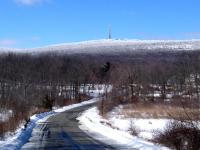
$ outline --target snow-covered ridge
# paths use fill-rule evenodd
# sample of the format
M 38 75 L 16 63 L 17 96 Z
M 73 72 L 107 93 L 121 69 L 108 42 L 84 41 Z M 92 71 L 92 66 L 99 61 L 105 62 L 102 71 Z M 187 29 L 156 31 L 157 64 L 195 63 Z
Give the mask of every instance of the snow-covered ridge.
M 0 48 L 0 52 L 25 52 L 32 53 L 53 52 L 62 52 L 70 54 L 87 53 L 99 53 L 120 52 L 124 52 L 129 51 L 127 52 L 138 50 L 196 50 L 200 49 L 200 41 L 199 39 L 195 40 L 141 40 L 129 39 L 125 40 L 115 39 L 104 39 L 100 40 L 95 40 L 79 42 L 70 43 L 66 43 L 51 45 L 42 47 L 27 49 L 18 49 Z

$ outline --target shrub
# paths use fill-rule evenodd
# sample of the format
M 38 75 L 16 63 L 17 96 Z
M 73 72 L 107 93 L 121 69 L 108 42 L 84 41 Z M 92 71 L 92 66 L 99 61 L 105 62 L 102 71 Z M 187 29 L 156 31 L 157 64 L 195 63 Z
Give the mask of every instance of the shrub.
M 166 127 L 165 130 L 160 132 L 156 133 L 155 137 L 155 141 L 159 143 L 163 144 L 171 148 L 178 150 L 199 150 L 200 148 L 200 130 L 195 123 L 191 122 L 185 122 L 187 121 L 182 122 L 178 121 L 172 121 L 174 122 L 170 122 Z

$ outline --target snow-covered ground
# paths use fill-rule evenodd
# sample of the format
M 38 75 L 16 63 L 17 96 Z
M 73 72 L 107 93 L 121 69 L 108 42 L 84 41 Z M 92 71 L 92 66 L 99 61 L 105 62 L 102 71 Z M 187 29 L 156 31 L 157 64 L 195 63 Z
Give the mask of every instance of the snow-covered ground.
M 32 131 L 34 127 L 35 127 L 37 123 L 42 122 L 43 122 L 49 118 L 49 117 L 58 113 L 64 112 L 64 111 L 72 109 L 76 107 L 79 107 L 85 105 L 94 103 L 100 100 L 98 99 L 100 98 L 92 98 L 94 99 L 80 103 L 67 106 L 48 112 L 34 115 L 30 118 L 30 123 L 29 121 L 28 125 L 26 129 L 24 129 L 23 125 L 17 129 L 15 133 L 12 134 L 15 134 L 11 136 L 7 136 L 5 140 L 1 141 L 0 142 L 0 149 L 3 150 L 13 150 L 20 149 L 28 140 L 31 136 Z M 11 135 L 10 133 L 9 135 Z
M 78 119 L 81 123 L 80 128 L 90 135 L 97 139 L 102 141 L 108 144 L 113 143 L 120 146 L 121 147 L 129 149 L 150 150 L 169 150 L 168 148 L 149 142 L 148 141 L 141 138 L 136 137 L 130 134 L 129 129 L 130 129 L 130 125 L 129 120 L 124 120 L 113 118 L 109 118 L 112 120 L 107 120 L 102 118 L 99 114 L 98 108 L 94 107 L 84 112 Z M 135 120 L 135 122 L 139 129 L 143 129 L 147 132 L 143 134 L 145 135 L 143 136 L 148 136 L 150 130 L 160 128 L 161 130 L 166 122 L 167 121 L 151 120 Z
M 168 123 L 169 122 L 173 121 L 169 119 L 148 119 L 140 118 L 142 119 L 134 118 L 126 118 L 122 115 L 118 115 L 121 114 L 123 107 L 121 106 L 119 106 L 117 107 L 107 114 L 107 118 L 109 123 L 113 125 L 112 126 L 119 129 L 119 130 L 129 132 L 130 130 L 130 128 L 135 128 L 138 132 L 138 137 L 148 140 L 152 140 L 155 133 L 155 131 L 161 131 L 165 128 Z

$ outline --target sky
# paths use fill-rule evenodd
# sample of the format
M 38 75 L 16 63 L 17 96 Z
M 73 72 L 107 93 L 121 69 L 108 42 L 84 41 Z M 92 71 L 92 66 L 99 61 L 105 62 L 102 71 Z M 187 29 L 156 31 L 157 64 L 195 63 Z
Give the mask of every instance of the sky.
M 108 32 L 110 27 L 112 31 L 112 37 L 115 39 L 143 39 L 150 40 L 154 39 L 156 40 L 163 39 L 161 40 L 176 39 L 174 40 L 196 39 L 200 38 L 200 8 L 199 10 L 200 0 L 0 0 L 0 47 L 30 48 L 35 47 L 39 47 L 52 44 L 64 43 L 91 40 L 95 40 L 108 38 Z

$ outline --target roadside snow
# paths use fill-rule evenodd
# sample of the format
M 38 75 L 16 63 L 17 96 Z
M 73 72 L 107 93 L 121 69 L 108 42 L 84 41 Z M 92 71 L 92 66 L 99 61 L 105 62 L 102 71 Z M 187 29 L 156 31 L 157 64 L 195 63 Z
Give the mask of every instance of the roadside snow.
M 61 108 L 54 110 L 55 114 L 56 113 L 64 112 L 64 111 L 72 109 L 78 107 L 90 104 L 94 103 L 100 100 L 98 99 L 100 98 L 94 98 L 88 101 L 85 101 L 80 103 L 74 104 L 67 106 L 65 106 Z
M 23 126 L 23 125 L 16 130 L 16 134 L 14 136 L 8 137 L 7 138 L 5 141 L 0 141 L 0 149 L 5 150 L 14 150 L 19 149 L 23 146 L 22 145 L 26 143 L 31 135 L 33 129 L 36 125 L 39 120 L 42 119 L 46 118 L 54 114 L 54 112 L 52 111 L 50 112 L 43 113 L 35 115 L 34 114 L 31 118 L 31 120 L 28 124 L 27 128 L 25 130 Z
M 37 125 L 37 123 L 46 121 L 49 117 L 58 113 L 64 112 L 64 111 L 72 109 L 76 107 L 79 107 L 85 105 L 91 104 L 96 102 L 100 99 L 98 98 L 94 98 L 90 100 L 80 103 L 67 106 L 57 109 L 56 109 L 52 111 L 39 114 L 38 114 L 31 116 L 30 121 L 27 126 L 28 127 L 24 129 L 23 125 L 17 129 L 13 136 L 8 136 L 4 141 L 0 141 L 0 149 L 5 150 L 17 150 L 21 148 L 27 141 L 28 143 L 28 141 L 31 136 L 33 128 Z
M 119 145 L 116 147 L 123 147 L 123 149 L 130 149 L 149 150 L 169 150 L 169 149 L 165 147 L 161 147 L 160 145 L 157 145 L 139 138 L 131 135 L 127 130 L 129 123 L 125 122 L 119 122 L 118 126 L 121 127 L 122 127 L 123 130 L 119 130 L 111 127 L 111 124 L 113 126 L 112 122 L 110 125 L 108 121 L 108 120 L 103 119 L 99 114 L 98 108 L 94 107 L 86 111 L 78 118 L 77 118 L 80 122 L 80 128 L 92 136 L 92 137 L 102 141 L 103 142 L 108 143 L 106 144 L 114 143 L 114 145 Z M 138 124 L 141 125 L 142 122 Z M 118 124 L 115 121 L 116 125 Z

